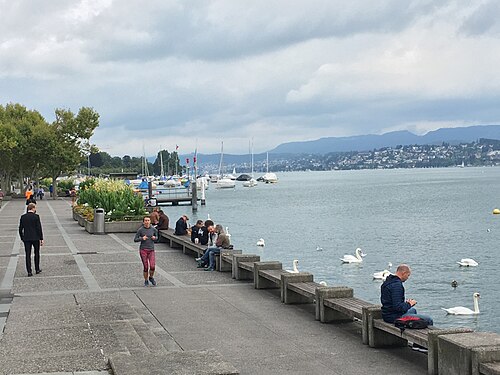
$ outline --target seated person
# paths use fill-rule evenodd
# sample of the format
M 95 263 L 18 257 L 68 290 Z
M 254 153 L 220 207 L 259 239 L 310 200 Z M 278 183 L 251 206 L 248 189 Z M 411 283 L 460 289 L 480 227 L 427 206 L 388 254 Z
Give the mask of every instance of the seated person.
M 188 234 L 188 227 L 187 222 L 189 219 L 186 215 L 182 215 L 176 223 L 174 235 L 184 235 Z
M 208 228 L 209 232 L 209 246 L 202 257 L 195 259 L 199 262 L 199 267 L 204 267 L 208 262 L 208 267 L 204 269 L 207 271 L 215 271 L 215 254 L 220 254 L 222 249 L 226 249 L 230 247 L 230 240 L 228 236 L 224 233 L 223 227 L 219 224 L 215 225 L 215 229 L 213 225 Z
M 214 225 L 213 221 L 212 221 L 208 219 L 205 223 L 201 220 L 198 220 L 196 224 L 191 229 L 191 241 L 196 244 L 196 239 L 198 239 L 197 243 L 203 245 L 207 245 L 208 243 L 209 237 L 209 233 L 207 228 Z
M 157 207 L 155 207 L 151 213 L 150 216 L 151 221 L 151 225 L 156 227 L 158 225 L 159 221 L 159 210 L 161 210 Z
M 157 227 L 158 230 L 165 230 L 169 228 L 169 219 L 167 215 L 160 209 L 158 209 L 159 219 Z
M 385 322 L 392 323 L 398 318 L 409 315 L 417 316 L 427 321 L 428 325 L 433 325 L 433 321 L 431 317 L 426 315 L 418 314 L 414 307 L 417 302 L 413 299 L 409 299 L 405 300 L 405 290 L 403 284 L 411 276 L 411 270 L 409 266 L 405 264 L 402 264 L 398 266 L 395 274 L 389 275 L 381 286 L 382 317 Z

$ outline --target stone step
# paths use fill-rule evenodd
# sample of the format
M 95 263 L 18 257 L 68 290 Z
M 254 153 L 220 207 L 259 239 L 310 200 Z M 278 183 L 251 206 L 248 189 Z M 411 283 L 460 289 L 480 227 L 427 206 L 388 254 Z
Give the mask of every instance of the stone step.
M 239 374 L 239 371 L 230 363 L 225 360 L 220 353 L 212 349 L 211 350 L 195 351 L 182 351 L 163 353 L 151 353 L 133 354 L 129 355 L 121 353 L 113 355 L 109 358 L 111 367 L 115 375 L 154 375 L 167 374 L 171 375 L 190 374 L 213 374 L 224 375 Z

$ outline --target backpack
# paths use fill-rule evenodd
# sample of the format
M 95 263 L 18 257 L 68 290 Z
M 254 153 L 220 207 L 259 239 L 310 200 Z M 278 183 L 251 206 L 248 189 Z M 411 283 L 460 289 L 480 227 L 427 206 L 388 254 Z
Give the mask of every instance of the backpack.
M 428 327 L 428 323 L 426 320 L 414 315 L 410 315 L 398 318 L 394 321 L 395 326 L 401 329 L 401 333 L 402 332 L 407 328 L 412 329 L 424 329 Z

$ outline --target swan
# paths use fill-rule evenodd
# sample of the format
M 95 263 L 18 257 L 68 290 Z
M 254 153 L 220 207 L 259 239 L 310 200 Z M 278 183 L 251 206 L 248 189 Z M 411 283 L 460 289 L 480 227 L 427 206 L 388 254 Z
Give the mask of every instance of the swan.
M 447 314 L 456 315 L 475 315 L 480 313 L 479 308 L 479 302 L 480 294 L 476 292 L 476 293 L 473 294 L 474 306 L 474 310 L 472 310 L 468 308 L 460 306 L 446 309 L 447 308 L 442 308 L 445 312 L 446 310 Z
M 257 241 L 256 245 L 262 247 L 266 246 L 265 245 L 265 242 L 263 238 L 261 238 Z
M 323 251 L 323 248 L 318 245 L 316 249 L 316 251 Z
M 385 281 L 386 279 L 391 273 L 389 270 L 384 270 L 384 271 L 373 273 L 373 279 L 376 280 L 380 280 Z
M 291 270 L 286 270 L 287 272 L 292 273 L 299 273 L 298 266 L 299 261 L 296 259 L 294 260 L 293 261 L 293 269 Z
M 474 260 L 470 258 L 464 258 L 457 262 L 460 266 L 469 267 L 473 267 L 478 266 L 478 263 Z
M 386 269 L 382 271 L 373 273 L 373 279 L 381 280 L 385 281 L 385 280 L 389 274 L 391 274 L 390 270 L 392 266 L 392 264 L 390 261 L 388 264 L 388 269 Z
M 360 263 L 364 260 L 361 258 L 367 255 L 365 254 L 364 254 L 360 248 L 357 248 L 355 251 L 355 256 L 351 255 L 344 255 L 343 258 L 340 258 L 343 263 Z
M 324 286 L 328 286 L 328 285 L 325 281 L 321 281 L 320 280 L 319 285 Z

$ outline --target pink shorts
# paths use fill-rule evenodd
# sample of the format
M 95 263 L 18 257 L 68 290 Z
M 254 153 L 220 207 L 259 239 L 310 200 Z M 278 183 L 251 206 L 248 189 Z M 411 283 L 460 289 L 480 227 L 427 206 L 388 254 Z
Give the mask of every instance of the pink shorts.
M 154 271 L 155 269 L 155 254 L 154 250 L 142 249 L 140 251 L 140 255 L 143 265 L 143 272 Z

